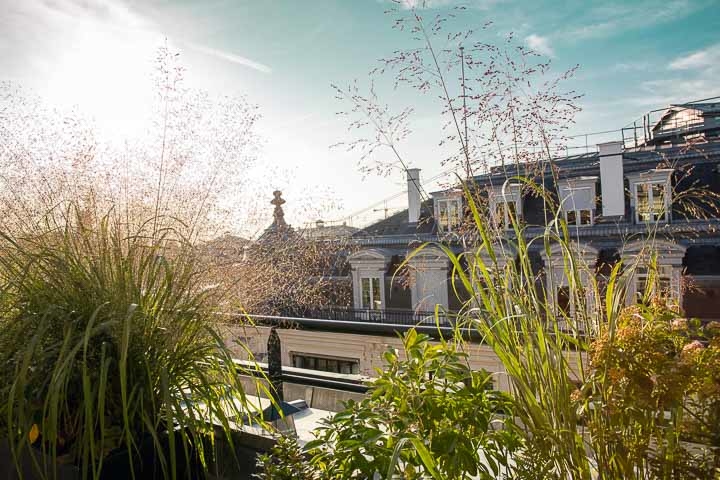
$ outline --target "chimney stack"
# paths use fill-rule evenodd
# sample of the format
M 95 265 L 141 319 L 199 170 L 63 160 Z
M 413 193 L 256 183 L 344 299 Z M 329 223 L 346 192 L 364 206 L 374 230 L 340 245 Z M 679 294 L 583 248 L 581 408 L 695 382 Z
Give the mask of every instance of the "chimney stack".
M 408 219 L 409 223 L 417 223 L 420 218 L 421 203 L 420 184 L 420 169 L 416 168 L 407 169 L 408 208 Z
M 605 217 L 620 216 L 624 216 L 625 212 L 624 179 L 623 156 L 622 157 L 623 142 L 619 141 L 598 144 L 599 150 L 600 173 L 602 204 L 602 215 Z

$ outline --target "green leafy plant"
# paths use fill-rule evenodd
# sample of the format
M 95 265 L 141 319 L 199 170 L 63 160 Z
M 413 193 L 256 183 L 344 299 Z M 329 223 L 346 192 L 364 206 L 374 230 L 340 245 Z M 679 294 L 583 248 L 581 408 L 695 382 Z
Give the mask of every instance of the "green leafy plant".
M 311 465 L 302 449 L 294 438 L 285 436 L 279 436 L 276 444 L 270 452 L 259 456 L 257 464 L 259 471 L 254 477 L 259 480 L 315 480 L 319 479 L 319 472 Z
M 508 456 L 520 445 L 510 418 L 512 406 L 509 396 L 492 389 L 490 374 L 470 369 L 459 343 L 445 340 L 433 345 L 428 336 L 409 329 L 403 338 L 404 352 L 390 351 L 385 353 L 387 367 L 372 384 L 369 397 L 359 402 L 351 402 L 320 429 L 318 439 L 307 445 L 314 466 L 328 479 L 372 478 L 376 473 L 392 479 L 397 474 L 401 478 L 496 478 L 508 465 Z

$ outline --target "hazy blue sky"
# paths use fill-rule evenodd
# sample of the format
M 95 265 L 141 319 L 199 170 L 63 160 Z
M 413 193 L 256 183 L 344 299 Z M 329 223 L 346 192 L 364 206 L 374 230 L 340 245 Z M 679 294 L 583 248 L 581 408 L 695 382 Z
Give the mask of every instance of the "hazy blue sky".
M 307 221 L 293 205 L 329 195 L 340 200 L 344 208 L 327 216 L 339 218 L 401 190 L 405 184 L 400 173 L 388 178 L 362 178 L 355 167 L 357 157 L 328 147 L 344 138 L 345 125 L 334 113 L 343 107 L 336 102 L 329 83 L 346 84 L 356 78 L 363 81 L 377 60 L 410 43 L 409 36 L 390 28 L 392 19 L 383 13 L 389 5 L 388 0 L 192 0 L 178 1 L 68 0 L 0 0 L 0 78 L 18 81 L 57 102 L 76 103 L 114 130 L 132 129 L 134 111 L 148 99 L 143 97 L 154 48 L 165 36 L 182 54 L 189 83 L 214 93 L 234 95 L 245 94 L 261 107 L 264 117 L 260 128 L 266 143 L 260 155 L 259 169 L 277 177 L 276 185 L 286 191 L 289 222 Z M 552 0 L 430 0 L 425 15 L 440 13 L 460 3 L 469 6 L 461 21 L 470 29 L 492 20 L 491 39 L 513 30 L 519 41 L 552 58 L 558 72 L 578 63 L 582 67 L 570 86 L 585 94 L 575 133 L 620 128 L 648 110 L 668 104 L 720 94 L 720 0 L 678 0 L 598 2 Z M 419 113 L 412 137 L 402 146 L 413 166 L 421 167 L 426 178 L 443 170 L 439 163 L 437 116 L 432 116 L 433 100 L 423 97 L 415 105 Z M 405 101 L 409 96 L 394 96 L 389 85 L 379 85 L 380 93 Z

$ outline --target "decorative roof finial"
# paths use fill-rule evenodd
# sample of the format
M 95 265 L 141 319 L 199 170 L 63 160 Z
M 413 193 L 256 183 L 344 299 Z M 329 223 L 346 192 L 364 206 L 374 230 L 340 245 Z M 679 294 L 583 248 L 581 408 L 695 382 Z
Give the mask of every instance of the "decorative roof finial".
M 275 206 L 274 213 L 274 223 L 276 229 L 286 227 L 286 223 L 284 219 L 284 212 L 282 206 L 286 201 L 281 198 L 282 193 L 280 190 L 276 190 L 273 192 L 274 198 L 270 203 Z
M 287 202 L 282 197 L 282 192 L 276 189 L 273 193 L 274 199 L 269 203 L 275 206 L 274 213 L 273 212 L 274 219 L 271 225 L 268 226 L 258 240 L 261 242 L 273 241 L 279 238 L 287 238 L 295 234 L 291 226 L 287 224 L 284 218 L 284 212 L 281 206 Z

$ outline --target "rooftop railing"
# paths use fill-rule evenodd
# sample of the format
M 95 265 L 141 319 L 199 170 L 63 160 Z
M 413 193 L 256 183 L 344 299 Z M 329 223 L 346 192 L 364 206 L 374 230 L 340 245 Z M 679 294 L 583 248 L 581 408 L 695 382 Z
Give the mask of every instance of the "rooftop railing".
M 312 307 L 287 309 L 282 312 L 282 316 L 323 320 L 330 320 L 352 322 L 361 322 L 392 325 L 403 325 L 407 326 L 420 325 L 431 326 L 436 325 L 436 321 L 442 326 L 451 326 L 452 320 L 457 316 L 453 313 L 439 312 L 436 320 L 436 314 L 432 311 L 418 311 L 402 309 L 360 309 L 337 306 L 325 306 L 323 307 Z

